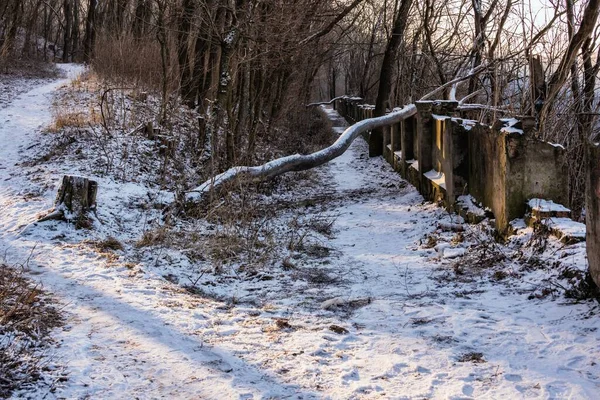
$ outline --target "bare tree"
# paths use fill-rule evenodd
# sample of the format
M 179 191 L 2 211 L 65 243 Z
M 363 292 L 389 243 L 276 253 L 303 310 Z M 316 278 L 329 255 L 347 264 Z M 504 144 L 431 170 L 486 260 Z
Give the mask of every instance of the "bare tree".
M 407 27 L 409 14 L 412 4 L 412 0 L 401 0 L 394 22 L 392 33 L 387 45 L 379 76 L 379 87 L 375 105 L 374 116 L 379 117 L 385 115 L 391 91 L 391 87 L 393 80 L 393 72 L 398 51 L 404 37 L 404 33 Z M 369 154 L 373 156 L 382 154 L 383 150 L 382 143 L 383 132 L 379 129 L 376 129 L 371 133 L 372 137 L 369 143 Z

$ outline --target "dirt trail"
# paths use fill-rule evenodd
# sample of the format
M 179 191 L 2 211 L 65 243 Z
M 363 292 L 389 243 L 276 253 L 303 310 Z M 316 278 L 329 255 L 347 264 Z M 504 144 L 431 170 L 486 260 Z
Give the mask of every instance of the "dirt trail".
M 51 396 L 71 398 L 133 398 L 217 398 L 284 397 L 301 393 L 299 389 L 277 383 L 254 366 L 249 365 L 220 349 L 204 345 L 200 337 L 193 335 L 195 321 L 202 325 L 207 317 L 200 311 L 190 308 L 199 302 L 184 292 L 176 291 L 164 281 L 131 277 L 126 267 L 108 271 L 105 260 L 94 252 L 67 245 L 61 241 L 61 235 L 74 228 L 56 225 L 55 232 L 29 227 L 26 234 L 20 234 L 37 214 L 51 207 L 54 191 L 41 187 L 26 176 L 17 164 L 24 159 L 36 141 L 40 128 L 51 122 L 50 106 L 53 92 L 83 70 L 78 66 L 60 65 L 68 77 L 38 87 L 17 97 L 10 105 L 0 111 L 1 174 L 0 185 L 0 250 L 4 252 L 9 262 L 22 263 L 29 258 L 30 273 L 37 277 L 49 291 L 58 296 L 69 318 L 67 326 L 56 336 L 60 343 L 54 364 L 66 366 L 64 373 L 68 380 L 58 379 L 52 388 L 42 387 L 39 392 L 17 394 L 34 398 L 54 392 Z M 174 298 L 186 307 L 170 306 Z M 255 383 L 260 381 L 269 383 L 258 388 Z

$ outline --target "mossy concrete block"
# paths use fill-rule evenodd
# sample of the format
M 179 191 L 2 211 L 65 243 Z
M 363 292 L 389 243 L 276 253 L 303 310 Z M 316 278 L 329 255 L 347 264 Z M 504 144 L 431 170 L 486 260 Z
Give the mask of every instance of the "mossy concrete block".
M 501 131 L 500 133 L 504 138 L 504 145 L 502 157 L 506 160 L 505 182 L 506 190 L 506 220 L 499 221 L 503 223 L 524 215 L 527 210 L 527 201 L 532 198 L 543 198 L 564 205 L 568 205 L 568 177 L 564 170 L 564 148 L 534 139 L 528 134 Z
M 567 176 L 564 172 L 564 148 L 535 139 L 528 128 L 528 124 L 515 120 L 498 120 L 492 128 L 482 125 L 476 125 L 471 129 L 469 137 L 469 172 L 468 183 L 469 193 L 492 210 L 495 216 L 497 229 L 503 234 L 507 231 L 511 220 L 522 217 L 527 210 L 527 201 L 532 198 L 542 198 L 568 205 L 568 187 Z

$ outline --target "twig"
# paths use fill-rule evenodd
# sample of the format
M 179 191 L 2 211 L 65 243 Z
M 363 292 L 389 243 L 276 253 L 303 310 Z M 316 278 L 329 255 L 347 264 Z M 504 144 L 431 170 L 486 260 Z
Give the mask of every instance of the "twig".
M 440 92 L 446 88 L 455 84 L 461 82 L 470 78 L 478 74 L 484 70 L 488 68 L 488 64 L 483 64 L 472 70 L 468 75 L 467 75 L 456 78 L 440 86 L 432 91 L 421 97 L 420 101 L 426 100 Z

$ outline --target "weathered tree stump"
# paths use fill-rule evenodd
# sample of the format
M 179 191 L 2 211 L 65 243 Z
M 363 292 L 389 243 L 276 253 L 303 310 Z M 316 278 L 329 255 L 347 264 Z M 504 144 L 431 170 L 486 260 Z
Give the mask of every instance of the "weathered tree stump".
M 39 222 L 54 220 L 80 221 L 84 219 L 87 213 L 96 209 L 97 182 L 84 177 L 65 175 L 63 177 L 61 185 L 57 193 L 54 209 L 51 213 L 41 218 Z

